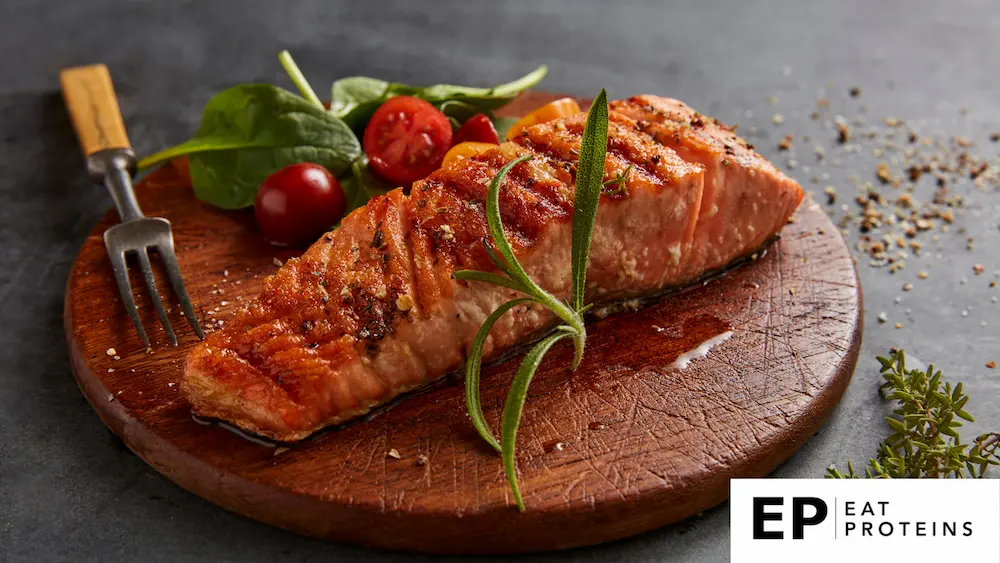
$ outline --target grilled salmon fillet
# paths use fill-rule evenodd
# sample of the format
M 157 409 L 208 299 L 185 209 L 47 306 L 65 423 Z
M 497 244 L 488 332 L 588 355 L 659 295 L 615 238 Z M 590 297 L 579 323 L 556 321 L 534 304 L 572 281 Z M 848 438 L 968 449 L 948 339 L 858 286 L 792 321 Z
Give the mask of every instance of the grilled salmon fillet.
M 526 128 L 518 137 L 480 155 L 444 166 L 406 191 L 397 188 L 359 208 L 305 252 L 265 280 L 261 295 L 189 353 L 181 388 L 198 415 L 223 419 L 252 432 L 283 441 L 299 440 L 324 427 L 354 418 L 393 398 L 461 368 L 480 324 L 496 307 L 521 294 L 499 286 L 451 279 L 455 269 L 495 271 L 482 246 L 488 231 L 484 208 L 489 182 L 504 164 L 526 153 L 535 157 L 510 171 L 499 195 L 504 228 L 523 267 L 540 286 L 563 299 L 571 290 L 571 229 L 576 167 L 586 113 Z M 598 209 L 587 276 L 587 301 L 634 297 L 685 284 L 757 250 L 784 225 L 804 197 L 801 187 L 766 161 L 724 125 L 673 99 L 640 96 L 611 103 L 605 178 L 611 180 L 631 166 L 625 190 L 603 195 Z M 539 305 L 515 307 L 495 325 L 483 351 L 487 361 L 554 324 L 555 316 Z

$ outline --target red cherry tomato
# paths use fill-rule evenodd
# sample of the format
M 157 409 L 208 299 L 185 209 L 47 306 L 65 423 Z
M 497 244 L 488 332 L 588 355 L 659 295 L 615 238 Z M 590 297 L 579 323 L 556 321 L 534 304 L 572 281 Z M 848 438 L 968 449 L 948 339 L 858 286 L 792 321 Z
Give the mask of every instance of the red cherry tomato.
M 451 126 L 446 116 L 426 101 L 411 96 L 400 96 L 389 99 L 376 110 L 364 132 L 363 144 L 371 169 L 380 177 L 399 186 L 407 186 L 425 177 L 438 168 L 451 145 L 452 135 Z
M 499 144 L 499 136 L 491 120 L 484 114 L 477 114 L 469 119 L 458 129 L 453 138 L 453 146 L 463 142 L 474 142 Z
M 264 236 L 272 244 L 283 246 L 305 246 L 313 242 L 342 218 L 346 208 L 346 198 L 338 181 L 325 167 L 310 163 L 296 163 L 274 172 L 262 184 L 255 198 L 255 218 Z

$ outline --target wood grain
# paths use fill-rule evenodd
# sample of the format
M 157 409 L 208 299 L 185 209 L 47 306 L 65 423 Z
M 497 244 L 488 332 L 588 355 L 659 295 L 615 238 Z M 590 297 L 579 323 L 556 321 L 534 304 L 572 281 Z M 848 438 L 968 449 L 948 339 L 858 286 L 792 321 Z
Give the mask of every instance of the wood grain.
M 63 94 L 74 128 L 85 156 L 104 150 L 130 148 L 130 146 L 109 72 L 106 65 L 100 64 L 64 69 L 60 73 L 60 81 Z
M 851 256 L 835 227 L 817 205 L 807 201 L 764 256 L 723 276 L 635 311 L 611 316 L 588 326 L 587 356 L 577 372 L 567 372 L 572 346 L 559 344 L 550 353 L 532 384 L 519 436 L 518 466 L 528 511 L 520 515 L 513 506 L 498 458 L 477 436 L 466 415 L 462 385 L 456 378 L 409 397 L 361 422 L 327 431 L 289 448 L 252 442 L 218 426 L 198 423 L 178 391 L 185 354 L 196 341 L 192 333 L 182 334 L 179 348 L 170 348 L 161 330 L 151 334 L 155 347 L 145 351 L 128 321 L 115 288 L 100 235 L 118 218 L 110 211 L 84 243 L 67 284 L 65 325 L 77 382 L 102 419 L 140 457 L 181 486 L 229 510 L 314 537 L 389 548 L 442 553 L 512 553 L 569 548 L 627 537 L 686 518 L 726 500 L 730 478 L 767 475 L 817 432 L 847 387 L 861 343 L 861 295 Z M 243 301 L 256 295 L 264 277 L 278 269 L 273 261 L 294 255 L 268 246 L 255 228 L 251 211 L 224 212 L 197 201 L 191 193 L 183 163 L 172 163 L 141 182 L 137 193 L 147 215 L 167 217 L 173 224 L 179 262 L 204 326 L 226 319 Z M 484 371 L 482 396 L 486 418 L 497 427 L 506 391 L 518 361 L 514 359 Z M 667 367 L 682 353 L 731 328 L 735 335 L 684 371 Z M 516 101 L 509 110 L 516 115 L 554 97 L 538 93 Z M 136 294 L 140 312 L 149 327 L 157 326 L 149 298 Z M 170 315 L 174 326 L 185 326 L 175 302 Z

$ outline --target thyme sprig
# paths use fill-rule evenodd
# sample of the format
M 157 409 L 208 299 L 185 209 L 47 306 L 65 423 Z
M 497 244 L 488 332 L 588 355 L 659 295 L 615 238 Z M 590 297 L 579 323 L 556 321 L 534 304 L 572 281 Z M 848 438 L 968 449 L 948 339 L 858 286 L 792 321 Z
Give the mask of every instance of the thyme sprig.
M 878 357 L 881 367 L 880 372 L 887 381 L 879 387 L 882 397 L 899 403 L 892 417 L 886 417 L 886 421 L 893 432 L 879 447 L 877 456 L 869 460 L 864 472 L 866 478 L 982 478 L 990 466 L 1000 465 L 1000 433 L 993 432 L 980 435 L 970 444 L 963 444 L 957 429 L 963 425 L 960 419 L 971 422 L 973 418 L 964 408 L 970 398 L 963 393 L 962 383 L 954 384 L 943 380 L 941 371 L 930 365 L 926 371 L 906 368 L 904 351 L 893 351 L 889 358 Z M 849 460 L 848 473 L 843 473 L 834 466 L 828 468 L 826 478 L 862 478 Z
M 589 307 L 585 302 L 586 271 L 597 208 L 602 193 L 607 149 L 608 109 L 606 92 L 602 90 L 590 108 L 583 133 L 577 168 L 575 197 L 572 224 L 572 287 L 570 297 L 565 303 L 543 289 L 529 276 L 518 261 L 504 232 L 499 206 L 499 192 L 508 173 L 516 166 L 531 159 L 530 155 L 521 156 L 502 167 L 491 181 L 487 195 L 486 216 L 494 251 L 487 239 L 483 242 L 488 258 L 502 274 L 467 270 L 455 271 L 454 278 L 462 280 L 483 282 L 515 290 L 526 296 L 505 302 L 486 318 L 473 342 L 466 367 L 466 401 L 469 414 L 474 426 L 482 438 L 501 454 L 506 475 L 519 510 L 525 510 L 517 479 L 515 459 L 516 436 L 531 380 L 546 354 L 556 342 L 564 338 L 572 338 L 575 350 L 572 368 L 576 368 L 582 360 L 586 339 L 583 315 Z M 549 336 L 540 341 L 525 355 L 510 387 L 502 416 L 500 441 L 493 435 L 482 413 L 479 389 L 483 349 L 492 327 L 510 308 L 534 302 L 550 310 L 562 321 Z
M 612 179 L 604 182 L 603 186 L 610 189 L 603 190 L 603 193 L 609 195 L 615 195 L 621 193 L 627 194 L 627 182 L 628 176 L 635 164 L 630 164 L 627 168 Z

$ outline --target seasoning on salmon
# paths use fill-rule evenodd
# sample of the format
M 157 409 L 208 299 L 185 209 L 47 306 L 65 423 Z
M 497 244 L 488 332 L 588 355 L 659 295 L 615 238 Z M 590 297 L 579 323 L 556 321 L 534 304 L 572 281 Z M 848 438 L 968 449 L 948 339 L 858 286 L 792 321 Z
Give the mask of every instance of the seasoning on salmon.
M 224 419 L 255 433 L 284 441 L 299 440 L 322 428 L 354 418 L 395 397 L 461 368 L 477 331 L 486 316 L 518 292 L 489 284 L 453 280 L 452 273 L 457 269 L 494 270 L 481 244 L 488 234 L 484 205 L 489 182 L 504 164 L 526 153 L 536 157 L 512 169 L 500 192 L 500 208 L 506 232 L 523 267 L 541 287 L 563 299 L 571 289 L 570 254 L 575 170 L 586 116 L 582 113 L 529 127 L 501 146 L 448 164 L 415 184 L 409 194 L 398 188 L 352 212 L 338 227 L 266 280 L 261 295 L 189 354 L 182 389 L 198 415 Z M 611 103 L 605 178 L 612 181 L 628 170 L 625 188 L 607 191 L 599 205 L 588 266 L 587 301 L 604 301 L 645 295 L 690 282 L 756 251 L 784 225 L 803 197 L 802 187 L 773 167 L 727 127 L 675 100 L 650 95 Z M 537 305 L 515 307 L 496 324 L 484 349 L 484 359 L 494 358 L 554 323 L 552 313 Z

